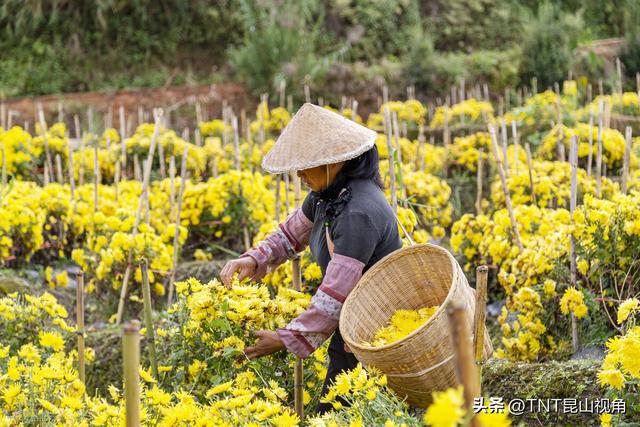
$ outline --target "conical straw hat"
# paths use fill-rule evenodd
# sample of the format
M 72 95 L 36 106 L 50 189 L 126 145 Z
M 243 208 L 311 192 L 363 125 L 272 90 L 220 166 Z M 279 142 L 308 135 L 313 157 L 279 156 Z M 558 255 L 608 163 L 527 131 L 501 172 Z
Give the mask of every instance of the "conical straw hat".
M 376 136 L 376 132 L 325 108 L 306 102 L 297 112 L 281 134 L 272 148 L 263 158 L 262 167 L 270 173 L 285 173 L 348 160 L 356 157 L 373 147 Z

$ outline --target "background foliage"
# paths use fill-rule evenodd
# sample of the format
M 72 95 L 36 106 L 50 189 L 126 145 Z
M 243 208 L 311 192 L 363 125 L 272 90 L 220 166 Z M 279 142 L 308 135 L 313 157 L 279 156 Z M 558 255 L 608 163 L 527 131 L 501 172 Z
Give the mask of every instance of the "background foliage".
M 223 80 L 244 81 L 253 92 L 275 91 L 284 79 L 290 88 L 301 88 L 305 80 L 315 89 L 327 91 L 339 90 L 347 94 L 377 87 L 392 78 L 392 93 L 412 83 L 430 95 L 440 95 L 463 77 L 468 81 L 486 82 L 494 91 L 529 83 L 532 76 L 538 77 L 540 90 L 565 77 L 569 71 L 592 78 L 609 78 L 600 59 L 589 55 L 576 57 L 573 48 L 601 38 L 620 37 L 627 39 L 627 48 L 620 52 L 630 90 L 640 63 L 640 4 L 635 0 L 552 0 L 545 3 L 531 0 L 387 0 L 201 0 L 186 2 L 175 0 L 100 0 L 92 2 L 73 2 L 69 0 L 5 0 L 0 7 L 0 95 L 5 97 L 79 91 L 203 83 Z M 335 78 L 346 80 L 336 87 Z

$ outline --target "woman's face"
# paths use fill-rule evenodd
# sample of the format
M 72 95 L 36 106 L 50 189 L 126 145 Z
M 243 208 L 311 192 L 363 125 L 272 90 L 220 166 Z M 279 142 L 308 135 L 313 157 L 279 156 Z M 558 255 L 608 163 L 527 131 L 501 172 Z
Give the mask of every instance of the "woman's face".
M 321 191 L 327 188 L 327 182 L 331 184 L 342 167 L 345 162 L 338 163 L 319 166 L 312 168 L 297 171 L 297 176 L 308 186 L 314 191 L 317 192 Z M 327 170 L 330 178 L 327 180 Z

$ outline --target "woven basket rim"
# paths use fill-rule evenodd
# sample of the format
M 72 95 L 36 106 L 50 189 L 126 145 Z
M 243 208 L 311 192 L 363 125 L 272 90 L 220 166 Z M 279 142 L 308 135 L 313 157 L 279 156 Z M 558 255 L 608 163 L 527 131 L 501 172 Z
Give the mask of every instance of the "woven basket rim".
M 444 301 L 426 322 L 406 336 L 399 340 L 380 346 L 364 346 L 351 340 L 348 334 L 341 333 L 344 340 L 350 348 L 354 348 L 370 352 L 376 352 L 388 349 L 394 347 L 416 335 L 430 324 L 430 323 L 441 311 L 445 310 L 452 296 L 451 288 L 455 282 L 455 278 L 459 271 L 456 267 L 457 262 L 451 253 L 443 247 L 429 243 L 424 243 L 400 248 L 384 257 L 363 275 L 356 286 L 348 296 L 344 304 L 345 306 L 349 298 L 353 293 L 364 281 L 364 279 L 371 275 L 386 263 L 390 262 L 389 259 L 399 257 L 401 252 L 410 251 L 426 247 L 445 253 L 448 257 L 452 268 L 452 275 L 448 293 Z M 340 316 L 340 324 L 344 324 L 345 309 L 342 309 Z

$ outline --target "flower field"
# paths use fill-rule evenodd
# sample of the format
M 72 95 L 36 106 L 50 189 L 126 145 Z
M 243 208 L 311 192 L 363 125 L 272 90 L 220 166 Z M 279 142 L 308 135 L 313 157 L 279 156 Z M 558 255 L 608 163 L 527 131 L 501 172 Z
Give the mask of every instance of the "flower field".
M 303 360 L 304 420 L 294 411 L 294 356 L 282 352 L 250 362 L 242 351 L 254 341 L 251 331 L 282 327 L 306 309 L 323 276 L 308 249 L 301 253 L 302 290 L 294 291 L 291 263 L 285 263 L 256 283 L 245 281 L 228 289 L 218 281 L 194 277 L 177 281 L 175 271 L 182 262 L 210 263 L 238 256 L 271 233 L 297 205 L 292 177 L 268 175 L 259 164 L 295 112 L 263 102 L 242 122 L 226 109 L 223 118 L 199 122 L 197 139 L 166 127 L 159 109 L 153 123 L 140 123 L 129 136 L 114 127 L 70 138 L 73 123 L 39 121 L 32 133 L 20 126 L 0 130 L 2 179 L 0 202 L 0 425 L 124 425 L 126 406 L 122 375 L 98 375 L 122 363 L 119 346 L 116 359 L 101 345 L 78 354 L 76 292 L 82 272 L 86 337 L 108 330 L 118 335 L 121 322 L 141 318 L 140 415 L 141 425 L 284 426 L 471 426 L 472 411 L 465 407 L 462 388 L 438 391 L 425 411 L 412 409 L 389 389 L 384 374 L 361 366 L 338 377 L 326 396 L 320 394 L 327 368 L 327 345 Z M 414 99 L 388 101 L 364 118 L 351 108 L 332 109 L 377 131 L 380 168 L 389 202 L 396 205 L 404 244 L 433 242 L 452 251 L 473 285 L 476 266 L 489 265 L 488 304 L 498 313 L 486 319 L 495 349 L 493 360 L 536 364 L 568 360 L 586 348 L 602 350 L 593 379 L 606 399 L 624 399 L 627 414 L 606 410 L 594 413 L 588 425 L 621 425 L 640 416 L 640 136 L 639 93 L 615 93 L 587 99 L 585 84 L 566 80 L 560 89 L 534 94 L 503 110 L 489 100 L 467 98 L 455 104 L 432 106 Z M 481 412 L 473 425 L 492 426 L 527 425 L 528 419 L 505 413 Z M 387 335 L 406 335 L 432 315 L 407 312 Z M 313 412 L 319 401 L 332 403 L 334 410 L 321 416 Z M 80 358 L 86 363 L 86 380 L 79 371 Z

